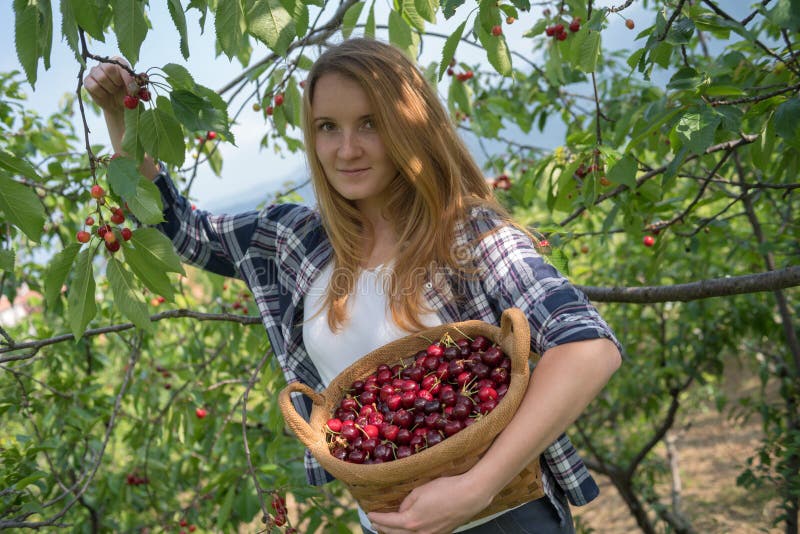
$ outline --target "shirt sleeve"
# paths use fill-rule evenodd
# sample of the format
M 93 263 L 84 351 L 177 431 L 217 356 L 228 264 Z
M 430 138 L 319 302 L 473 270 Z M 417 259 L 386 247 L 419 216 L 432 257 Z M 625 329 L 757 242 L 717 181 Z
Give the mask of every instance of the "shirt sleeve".
M 510 307 L 518 307 L 526 313 L 531 327 L 531 340 L 532 350 L 540 355 L 552 347 L 572 342 L 600 338 L 611 339 L 622 353 L 622 348 L 612 331 L 583 292 L 575 287 L 537 252 L 530 238 L 519 229 L 507 224 L 501 224 L 483 232 L 478 244 L 482 280 L 486 293 L 500 311 Z
M 220 275 L 242 278 L 238 265 L 250 244 L 259 220 L 259 211 L 251 211 L 234 215 L 212 215 L 202 210 L 193 210 L 190 202 L 180 194 L 167 171 L 163 169 L 153 182 L 159 189 L 163 204 L 165 221 L 155 227 L 171 239 L 176 251 L 185 262 Z

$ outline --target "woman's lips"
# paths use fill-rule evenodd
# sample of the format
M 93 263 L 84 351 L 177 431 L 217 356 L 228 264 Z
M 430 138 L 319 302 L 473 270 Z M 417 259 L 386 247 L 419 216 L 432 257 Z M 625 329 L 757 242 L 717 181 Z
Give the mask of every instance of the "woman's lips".
M 360 168 L 358 169 L 340 169 L 339 172 L 344 175 L 352 177 L 357 176 L 364 173 L 370 169 L 368 168 Z

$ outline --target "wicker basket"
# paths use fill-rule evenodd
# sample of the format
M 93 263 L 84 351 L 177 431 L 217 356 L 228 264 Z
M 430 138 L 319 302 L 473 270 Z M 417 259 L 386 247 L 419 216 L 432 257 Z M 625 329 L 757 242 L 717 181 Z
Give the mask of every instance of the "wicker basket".
M 528 322 L 521 310 L 512 307 L 503 313 L 500 328 L 481 321 L 467 321 L 434 327 L 385 345 L 366 355 L 339 374 L 323 392 L 318 393 L 300 382 L 291 383 L 279 393 L 279 403 L 287 424 L 324 468 L 344 484 L 365 511 L 395 511 L 406 496 L 416 487 L 436 478 L 464 473 L 478 461 L 514 415 L 526 391 L 529 377 L 530 335 Z M 456 339 L 462 333 L 470 337 L 483 335 L 499 345 L 511 360 L 510 382 L 506 395 L 493 411 L 442 442 L 409 457 L 380 464 L 354 464 L 337 459 L 329 453 L 324 426 L 354 380 L 364 379 L 381 364 L 392 365 L 428 346 L 430 340 L 439 340 L 446 332 Z M 527 466 L 496 496 L 491 505 L 474 516 L 473 520 L 490 515 L 544 496 L 538 456 Z M 290 399 L 290 394 L 296 392 L 306 395 L 314 402 L 309 423 L 297 413 Z

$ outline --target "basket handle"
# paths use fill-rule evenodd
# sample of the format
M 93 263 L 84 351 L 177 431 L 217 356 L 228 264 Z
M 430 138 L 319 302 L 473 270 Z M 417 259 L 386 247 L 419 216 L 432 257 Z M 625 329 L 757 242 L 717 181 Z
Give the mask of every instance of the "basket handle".
M 297 381 L 289 383 L 279 394 L 278 403 L 286 422 L 289 427 L 302 442 L 307 446 L 316 441 L 317 437 L 316 434 L 302 416 L 298 414 L 291 400 L 291 393 L 298 392 L 308 396 L 314 404 L 324 404 L 324 397 L 302 382 Z
M 530 353 L 530 325 L 527 318 L 522 310 L 515 307 L 505 309 L 502 313 L 500 324 L 500 339 L 516 347 L 517 343 L 521 343 L 524 339 L 528 346 L 518 347 L 522 353 Z M 531 359 L 538 359 L 537 355 L 531 354 Z

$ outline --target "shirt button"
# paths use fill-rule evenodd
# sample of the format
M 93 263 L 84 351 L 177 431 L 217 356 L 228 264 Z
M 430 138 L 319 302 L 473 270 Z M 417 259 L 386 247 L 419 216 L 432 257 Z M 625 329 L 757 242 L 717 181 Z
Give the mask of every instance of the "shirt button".
M 425 288 L 427 289 L 431 289 L 433 286 L 431 282 L 426 282 L 424 285 Z

